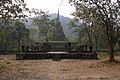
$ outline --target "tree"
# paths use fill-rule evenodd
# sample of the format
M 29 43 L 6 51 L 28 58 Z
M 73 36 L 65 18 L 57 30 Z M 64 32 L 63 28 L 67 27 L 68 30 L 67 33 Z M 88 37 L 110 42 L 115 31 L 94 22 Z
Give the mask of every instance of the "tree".
M 39 35 L 42 43 L 47 42 L 48 44 L 49 38 L 48 36 L 50 35 L 48 34 L 51 28 L 49 16 L 48 17 L 47 13 L 44 12 L 40 10 L 41 11 L 37 10 L 39 11 L 33 10 L 35 11 L 31 11 L 34 12 L 37 16 L 33 19 L 33 23 L 36 27 L 37 25 L 37 27 L 39 31 Z
M 19 18 L 27 16 L 25 15 L 24 15 L 23 11 L 25 11 L 29 9 L 27 8 L 26 7 L 26 3 L 25 5 L 24 0 L 0 0 L 0 18 L 5 19 L 3 20 L 14 19 L 21 19 Z
M 117 1 L 117 2 L 109 0 L 70 0 L 70 1 L 76 8 L 75 16 L 80 17 L 78 18 L 83 19 L 87 22 L 89 20 L 91 25 L 94 25 L 95 27 L 97 26 L 98 28 L 102 26 L 104 28 L 108 43 L 108 51 L 110 55 L 110 57 L 109 61 L 113 61 L 115 60 L 114 57 L 114 46 L 117 41 L 118 41 L 119 35 L 120 34 L 116 34 L 116 29 L 118 29 L 120 22 L 120 15 L 119 17 L 120 9 L 119 11 L 120 7 L 118 6 L 120 6 L 119 2 L 120 4 L 120 1 L 118 0 Z M 119 29 L 117 33 L 119 33 L 120 30 Z M 95 23 L 100 23 L 98 24 Z
M 24 17 L 26 17 L 26 14 L 25 16 L 24 12 L 29 10 L 30 9 L 26 8 L 26 4 L 25 4 L 24 0 L 0 0 L 0 33 L 1 33 L 0 37 L 1 49 L 3 50 L 4 47 L 6 50 L 5 46 L 7 46 L 7 42 L 10 42 L 6 39 L 10 38 L 10 36 L 8 36 L 12 29 L 10 23 L 11 25 L 11 21 L 12 23 L 14 19 L 17 20 L 15 19 L 20 19 Z
M 73 28 L 76 29 L 72 32 L 74 33 L 78 33 L 78 38 L 79 36 L 78 41 L 78 43 L 81 44 L 86 44 L 84 45 L 88 44 L 91 45 L 91 39 L 89 29 L 86 25 L 85 23 L 80 23 L 79 25 L 79 19 L 77 18 L 73 18 L 73 19 L 69 24 L 69 28 Z
M 16 39 L 18 44 L 18 50 L 21 51 L 21 45 L 24 45 L 26 42 L 27 40 L 28 42 L 29 36 L 29 31 L 25 26 L 25 24 L 19 21 L 16 21 L 13 25 L 13 32 L 14 36 L 13 34 L 13 39 Z M 22 44 L 22 43 L 23 43 L 24 44 Z
M 7 50 L 12 51 L 14 50 L 12 49 L 16 50 L 19 50 L 20 52 L 21 45 L 27 43 L 27 42 L 29 38 L 29 31 L 25 26 L 25 24 L 19 21 L 15 21 L 14 23 L 14 21 L 10 21 L 9 24 L 8 26 L 8 24 L 6 25 L 5 26 L 2 30 L 0 27 L 0 46 L 1 44 L 0 49 L 1 51 L 6 52 Z

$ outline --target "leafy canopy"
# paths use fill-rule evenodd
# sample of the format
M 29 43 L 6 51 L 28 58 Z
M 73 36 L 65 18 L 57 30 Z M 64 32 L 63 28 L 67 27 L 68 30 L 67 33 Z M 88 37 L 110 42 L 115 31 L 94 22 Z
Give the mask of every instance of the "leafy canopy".
M 25 0 L 0 0 L 0 18 L 8 20 L 6 19 L 19 19 L 26 16 L 26 14 L 25 16 L 23 12 L 29 9 L 25 7 L 27 6 L 26 5 L 24 1 Z

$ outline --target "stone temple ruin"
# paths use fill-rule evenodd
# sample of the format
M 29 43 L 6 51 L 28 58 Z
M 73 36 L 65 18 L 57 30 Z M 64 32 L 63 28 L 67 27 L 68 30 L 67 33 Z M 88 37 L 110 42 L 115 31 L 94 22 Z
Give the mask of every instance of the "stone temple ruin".
M 32 60 L 37 59 L 51 59 L 55 60 L 66 59 L 97 59 L 97 54 L 94 52 L 93 51 L 92 46 L 84 45 L 79 45 L 78 47 L 77 43 L 72 42 L 68 42 L 65 37 L 61 24 L 59 18 L 59 9 L 58 12 L 57 19 L 56 19 L 59 23 L 59 28 L 55 30 L 54 40 L 52 42 L 46 43 L 37 43 L 30 45 L 22 45 L 21 48 L 22 50 L 21 51 L 23 52 L 16 54 L 16 59 L 19 60 L 25 60 L 34 59 Z M 58 27 L 57 25 L 56 27 Z
M 22 53 L 16 54 L 16 59 L 19 60 L 25 60 L 34 59 L 32 60 L 37 59 L 54 59 L 52 60 L 56 59 L 54 60 L 61 59 L 97 59 L 97 55 L 94 51 L 93 53 L 92 46 L 84 45 L 77 46 L 77 44 L 76 43 L 68 42 L 51 42 L 51 43 L 42 45 L 38 43 L 34 44 L 36 45 L 25 46 L 21 46 L 22 48 Z

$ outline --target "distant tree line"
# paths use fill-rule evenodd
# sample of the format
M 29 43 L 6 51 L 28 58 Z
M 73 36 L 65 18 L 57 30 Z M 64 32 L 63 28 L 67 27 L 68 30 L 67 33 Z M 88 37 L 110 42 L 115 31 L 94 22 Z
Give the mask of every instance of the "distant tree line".
M 26 28 L 25 24 L 19 21 L 11 22 L 12 21 L 9 22 L 5 25 L 4 26 L 1 22 L 0 33 L 0 50 L 1 52 L 14 51 L 20 51 L 21 49 L 21 45 L 26 43 L 28 41 L 29 37 L 29 29 Z

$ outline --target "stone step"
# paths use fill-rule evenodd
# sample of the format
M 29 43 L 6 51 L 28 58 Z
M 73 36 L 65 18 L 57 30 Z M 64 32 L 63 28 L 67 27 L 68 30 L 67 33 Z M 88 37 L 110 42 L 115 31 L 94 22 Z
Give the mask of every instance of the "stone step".
M 36 53 L 38 54 L 32 53 L 19 53 L 21 54 L 16 54 L 16 60 L 31 60 L 44 59 L 51 59 L 55 60 L 60 59 L 98 59 L 97 54 L 89 53 L 82 53 L 84 54 L 80 53 L 56 53 L 58 54 L 52 53 Z

